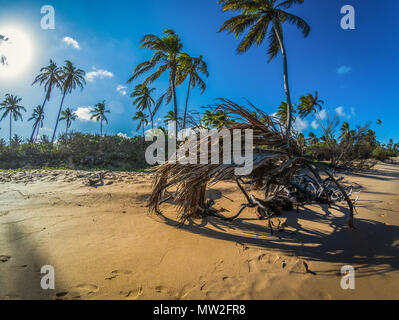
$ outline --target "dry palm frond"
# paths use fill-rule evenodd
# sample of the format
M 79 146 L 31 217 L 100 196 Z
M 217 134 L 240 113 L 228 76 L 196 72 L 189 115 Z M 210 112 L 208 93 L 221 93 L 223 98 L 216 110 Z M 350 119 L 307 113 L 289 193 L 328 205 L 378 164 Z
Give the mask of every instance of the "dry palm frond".
M 233 161 L 230 165 L 222 163 L 224 147 L 222 134 L 214 143 L 219 144 L 219 162 L 211 164 L 181 164 L 177 158 L 176 163 L 168 162 L 155 168 L 155 180 L 152 194 L 149 201 L 150 212 L 160 213 L 160 204 L 164 202 L 162 198 L 166 190 L 171 187 L 175 188 L 173 199 L 178 209 L 179 217 L 183 222 L 189 218 L 197 218 L 215 212 L 205 200 L 205 193 L 207 186 L 222 180 L 233 179 L 245 196 L 248 203 L 242 205 L 236 217 L 247 207 L 257 208 L 259 216 L 270 218 L 281 210 L 276 207 L 287 208 L 287 201 L 293 204 L 292 197 L 293 192 L 300 195 L 307 190 L 299 190 L 293 185 L 294 177 L 299 173 L 306 170 L 311 172 L 321 188 L 323 183 L 313 163 L 303 153 L 303 149 L 294 138 L 287 137 L 281 128 L 279 120 L 262 112 L 251 105 L 257 114 L 252 113 L 247 109 L 227 99 L 219 99 L 219 103 L 211 107 L 217 110 L 223 110 L 234 121 L 224 128 L 232 137 L 234 130 L 240 129 L 242 139 L 247 128 L 253 130 L 253 155 L 252 162 L 253 170 L 250 175 L 243 177 L 235 176 L 235 169 L 243 166 Z M 241 184 L 252 184 L 265 192 L 265 199 L 261 200 L 247 194 Z M 200 139 L 200 134 L 197 134 L 197 160 L 199 156 L 201 143 L 212 147 L 212 140 L 208 137 Z M 328 191 L 323 189 L 323 195 L 325 203 L 330 203 Z M 353 216 L 353 206 L 350 199 L 344 196 L 347 201 Z M 343 193 L 346 193 L 330 174 L 326 172 L 337 185 Z M 315 200 L 309 193 L 305 198 Z M 207 162 L 212 163 L 210 154 Z M 242 154 L 245 146 L 242 146 Z

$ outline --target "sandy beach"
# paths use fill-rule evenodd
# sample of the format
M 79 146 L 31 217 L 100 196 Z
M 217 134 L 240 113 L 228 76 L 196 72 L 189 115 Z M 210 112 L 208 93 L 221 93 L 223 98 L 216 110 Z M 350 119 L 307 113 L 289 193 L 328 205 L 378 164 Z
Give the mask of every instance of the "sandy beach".
M 247 210 L 240 219 L 230 223 L 211 216 L 203 221 L 194 221 L 178 229 L 175 208 L 169 203 L 162 205 L 164 217 L 148 215 L 146 203 L 151 191 L 151 173 L 107 173 L 102 183 L 91 186 L 88 178 L 94 173 L 75 171 L 52 171 L 0 172 L 0 299 L 399 299 L 399 165 L 380 163 L 372 170 L 346 174 L 346 181 L 359 184 L 362 190 L 357 201 L 356 230 L 346 229 L 347 213 L 344 205 L 332 207 L 313 205 L 274 218 L 274 224 L 284 226 L 271 236 L 266 221 L 258 220 L 253 211 Z M 216 201 L 215 208 L 221 209 L 226 216 L 232 216 L 244 199 L 234 183 L 224 182 L 211 187 L 208 196 Z M 40 286 L 40 267 L 50 265 L 55 268 L 56 290 L 42 290 Z M 343 265 L 352 265 L 356 271 L 356 290 L 343 290 L 340 285 L 342 277 L 340 270 Z

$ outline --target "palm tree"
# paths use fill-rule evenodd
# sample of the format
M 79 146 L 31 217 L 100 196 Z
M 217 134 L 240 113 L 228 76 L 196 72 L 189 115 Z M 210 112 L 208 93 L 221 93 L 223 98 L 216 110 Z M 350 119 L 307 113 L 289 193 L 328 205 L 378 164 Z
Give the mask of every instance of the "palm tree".
M 307 141 L 312 145 L 318 144 L 319 140 L 316 135 L 312 132 L 311 131 L 308 135 Z
M 292 126 L 292 115 L 293 109 L 291 100 L 288 76 L 288 68 L 287 55 L 284 43 L 283 26 L 285 22 L 292 24 L 302 31 L 303 34 L 306 38 L 310 32 L 310 27 L 303 19 L 282 9 L 288 9 L 295 4 L 302 4 L 305 0 L 283 0 L 279 1 L 275 0 L 220 0 L 217 2 L 223 4 L 223 11 L 239 11 L 240 14 L 226 21 L 218 32 L 225 31 L 229 33 L 234 33 L 237 38 L 244 33 L 245 29 L 250 28 L 249 32 L 245 36 L 239 45 L 237 51 L 239 53 L 245 52 L 255 44 L 259 46 L 262 44 L 270 30 L 268 38 L 268 48 L 269 62 L 277 56 L 280 50 L 283 57 L 284 79 L 284 87 L 288 109 L 287 124 L 287 134 L 289 134 Z
M 164 117 L 164 122 L 167 126 L 168 122 L 176 120 L 175 119 L 175 115 L 174 111 L 169 111 Z
M 145 128 L 148 124 L 148 115 L 145 114 L 141 111 L 137 111 L 134 117 L 133 116 L 133 120 L 137 121 L 138 119 L 139 123 L 137 129 L 137 131 L 141 129 L 139 128 L 142 128 L 143 134 L 143 139 L 145 136 Z
M 207 65 L 202 56 L 195 58 L 191 57 L 186 53 L 182 53 L 179 60 L 180 64 L 178 69 L 177 82 L 178 85 L 182 84 L 187 78 L 189 78 L 188 85 L 187 94 L 184 113 L 183 120 L 183 129 L 187 128 L 186 127 L 188 104 L 190 93 L 190 88 L 194 89 L 197 85 L 200 89 L 202 94 L 205 90 L 206 86 L 205 82 L 201 78 L 199 74 L 200 73 L 204 74 L 207 78 L 210 75 L 207 69 Z
M 148 88 L 146 84 L 140 84 L 135 87 L 134 91 L 130 97 L 135 98 L 133 104 L 136 105 L 137 110 L 142 111 L 148 110 L 150 115 L 152 129 L 154 129 L 154 124 L 153 119 L 155 115 L 152 111 L 152 106 L 155 103 L 151 95 L 155 90 L 155 88 Z
M 138 65 L 135 69 L 132 77 L 127 81 L 129 83 L 141 75 L 154 68 L 159 65 L 158 69 L 156 71 L 146 78 L 145 83 L 146 85 L 153 82 L 159 78 L 164 72 L 169 71 L 169 88 L 172 94 L 174 106 L 175 122 L 176 120 L 175 129 L 177 135 L 177 126 L 178 110 L 176 92 L 176 79 L 178 64 L 178 57 L 183 46 L 179 37 L 172 29 L 166 29 L 164 32 L 164 36 L 160 38 L 157 36 L 152 34 L 144 36 L 141 42 L 141 48 L 147 48 L 155 51 L 151 59 Z
M 29 121 L 30 121 L 34 120 L 33 129 L 34 130 L 32 134 L 34 136 L 32 136 L 30 141 L 33 142 L 34 142 L 39 133 L 39 129 L 43 127 L 44 116 L 43 107 L 39 105 L 33 110 L 32 115 L 28 120 Z
M 288 104 L 286 102 L 282 102 L 278 107 L 278 109 L 276 113 L 276 115 L 280 120 L 281 123 L 286 123 L 287 119 Z
M 48 66 L 41 68 L 39 75 L 37 75 L 32 85 L 39 83 L 40 85 L 44 85 L 44 89 L 46 93 L 46 95 L 42 105 L 42 111 L 44 115 L 44 110 L 46 102 L 50 100 L 51 94 L 54 87 L 62 89 L 61 70 L 56 64 L 53 60 L 50 60 L 50 64 Z M 30 141 L 33 142 L 36 136 L 35 133 L 37 130 L 37 135 L 40 133 L 38 127 L 40 123 L 36 122 L 33 127 L 33 129 Z
M 77 69 L 69 60 L 65 60 L 65 65 L 60 72 L 60 74 L 62 81 L 62 92 L 63 94 L 59 110 L 57 117 L 56 123 L 52 138 L 52 144 L 55 138 L 58 125 L 63 105 L 64 100 L 67 93 L 71 93 L 75 88 L 80 87 L 82 91 L 85 84 L 86 84 L 85 77 L 85 72 L 81 69 Z
M 351 132 L 349 123 L 348 122 L 344 122 L 341 127 L 340 130 L 341 133 L 340 138 L 341 139 L 348 137 L 349 137 Z
M 66 137 L 68 134 L 68 130 L 70 127 L 72 123 L 72 121 L 76 120 L 76 116 L 77 117 L 74 111 L 69 108 L 67 108 L 60 114 L 62 115 L 60 119 L 58 120 L 62 121 L 65 120 L 66 122 Z
M 298 115 L 303 119 L 305 118 L 312 113 L 316 113 L 322 110 L 322 106 L 324 103 L 324 101 L 319 99 L 318 97 L 318 93 L 316 90 L 315 95 L 310 94 L 310 92 L 307 96 L 303 96 L 300 98 L 300 102 L 298 105 Z
M 26 111 L 26 110 L 23 106 L 17 105 L 23 100 L 21 99 L 16 96 L 8 94 L 6 94 L 5 99 L 1 104 L 0 102 L 0 111 L 3 111 L 2 117 L 0 118 L 0 122 L 1 121 L 6 117 L 9 115 L 10 126 L 9 137 L 10 143 L 11 145 L 12 137 L 12 119 L 14 119 L 14 121 L 18 121 L 19 118 L 22 122 L 22 116 L 21 111 L 27 112 Z
M 106 113 L 110 113 L 110 111 L 106 109 L 105 101 L 103 101 L 101 102 L 96 104 L 94 110 L 91 111 L 92 117 L 91 115 L 91 119 L 95 119 L 97 122 L 100 121 L 100 133 L 102 137 L 103 135 L 103 129 L 102 131 L 103 126 L 103 122 L 104 120 L 106 124 L 108 124 L 108 120 L 105 115 Z
M 203 125 L 208 128 L 211 127 L 219 129 L 233 122 L 223 110 L 218 110 L 215 112 L 209 111 L 211 110 L 206 110 L 203 117 L 202 122 Z

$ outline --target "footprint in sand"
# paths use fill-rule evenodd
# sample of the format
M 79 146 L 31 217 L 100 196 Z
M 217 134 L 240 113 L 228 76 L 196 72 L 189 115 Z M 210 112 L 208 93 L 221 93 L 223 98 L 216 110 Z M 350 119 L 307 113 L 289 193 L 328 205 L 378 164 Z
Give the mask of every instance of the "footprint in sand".
M 8 260 L 12 257 L 10 256 L 4 255 L 0 255 L 0 262 L 6 263 L 4 262 L 10 261 Z
M 142 286 L 141 286 L 136 289 L 127 291 L 128 292 L 120 291 L 121 295 L 125 297 L 125 299 L 130 300 L 135 300 L 139 298 L 143 293 L 143 289 Z
M 56 298 L 61 299 L 77 299 L 84 298 L 90 295 L 97 293 L 99 289 L 96 285 L 90 284 L 81 284 L 68 291 L 60 292 L 56 293 Z
M 110 277 L 108 277 L 104 280 L 112 280 L 120 276 L 121 275 L 129 275 L 133 272 L 129 270 L 125 270 L 121 269 L 122 270 L 116 270 L 112 271 Z
M 28 265 L 15 265 L 10 267 L 13 269 L 18 270 L 24 270 L 28 268 Z

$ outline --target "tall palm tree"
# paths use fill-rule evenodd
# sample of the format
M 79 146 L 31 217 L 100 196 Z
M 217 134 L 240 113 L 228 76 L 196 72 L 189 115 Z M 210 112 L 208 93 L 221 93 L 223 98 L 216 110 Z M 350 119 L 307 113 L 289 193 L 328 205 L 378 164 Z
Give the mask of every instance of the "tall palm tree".
M 178 58 L 183 46 L 179 37 L 172 29 L 166 29 L 162 38 L 152 34 L 144 36 L 141 42 L 141 48 L 146 48 L 154 51 L 153 57 L 148 61 L 146 61 L 136 66 L 132 77 L 128 81 L 128 83 L 133 81 L 136 78 L 159 65 L 156 71 L 146 78 L 144 83 L 148 84 L 153 82 L 159 78 L 162 74 L 169 70 L 169 88 L 172 94 L 174 106 L 175 122 L 176 120 L 175 130 L 177 135 L 177 126 L 178 110 L 176 92 L 176 79 L 178 64 Z
M 133 103 L 139 111 L 144 111 L 148 110 L 150 117 L 152 129 L 154 129 L 154 123 L 153 119 L 155 115 L 152 111 L 152 106 L 155 103 L 151 95 L 155 90 L 155 88 L 148 88 L 146 84 L 140 84 L 135 87 L 135 88 L 131 96 L 131 97 L 136 99 L 133 102 Z
M 66 108 L 61 114 L 60 121 L 66 121 L 66 135 L 68 135 L 68 130 L 70 127 L 72 123 L 72 121 L 75 121 L 77 116 L 76 115 L 74 111 L 69 108 Z
M 44 116 L 43 107 L 39 105 L 33 111 L 31 117 L 27 120 L 30 121 L 34 120 L 33 128 L 34 132 L 32 133 L 33 135 L 33 139 L 32 136 L 30 142 L 34 142 L 39 133 L 39 129 L 43 127 Z
M 2 117 L 0 118 L 0 122 L 1 121 L 6 117 L 9 115 L 9 123 L 10 127 L 9 132 L 9 138 L 11 144 L 12 138 L 12 120 L 16 121 L 21 120 L 22 122 L 22 116 L 21 111 L 27 112 L 26 111 L 26 110 L 23 106 L 19 105 L 18 104 L 23 100 L 21 99 L 16 96 L 8 94 L 6 94 L 5 99 L 1 104 L 0 102 L 0 111 L 3 111 Z
M 55 138 L 58 125 L 63 105 L 64 100 L 67 93 L 71 93 L 75 88 L 80 87 L 82 91 L 85 84 L 86 84 L 85 77 L 85 72 L 81 69 L 77 69 L 69 60 L 65 60 L 65 65 L 60 72 L 62 81 L 62 94 L 63 94 L 54 130 L 52 138 L 52 144 Z
M 249 48 L 256 44 L 258 46 L 262 44 L 268 34 L 268 48 L 269 62 L 277 56 L 280 50 L 283 57 L 283 64 L 284 86 L 288 110 L 287 117 L 287 134 L 289 134 L 292 126 L 292 115 L 293 109 L 290 92 L 288 74 L 287 52 L 284 43 L 283 26 L 286 22 L 294 25 L 301 30 L 306 38 L 310 32 L 310 28 L 306 21 L 301 18 L 286 11 L 283 9 L 288 9 L 295 4 L 302 4 L 305 0 L 283 0 L 279 1 L 275 0 L 220 0 L 217 2 L 223 5 L 223 11 L 238 11 L 240 14 L 226 21 L 218 32 L 225 31 L 229 33 L 234 33 L 236 37 L 241 36 L 248 27 L 250 29 L 238 46 L 237 52 L 240 53 L 246 52 Z
M 190 56 L 186 53 L 182 53 L 179 58 L 179 62 L 180 62 L 178 70 L 177 81 L 178 86 L 181 84 L 189 77 L 188 86 L 183 119 L 183 129 L 187 128 L 186 127 L 188 104 L 190 93 L 190 89 L 194 89 L 197 85 L 200 89 L 202 94 L 205 90 L 207 86 L 198 73 L 203 73 L 207 78 L 209 75 L 206 62 L 204 61 L 202 56 L 195 58 Z
M 141 111 L 137 111 L 134 117 L 133 116 L 133 120 L 138 121 L 139 121 L 138 128 L 137 126 L 137 131 L 141 129 L 139 128 L 142 128 L 143 134 L 143 139 L 145 136 L 145 128 L 148 124 L 148 115 L 145 114 Z
M 52 91 L 54 87 L 62 89 L 61 70 L 56 64 L 53 60 L 50 60 L 50 64 L 48 66 L 41 68 L 39 75 L 37 75 L 32 85 L 39 83 L 40 85 L 44 85 L 44 89 L 46 93 L 45 98 L 42 105 L 42 111 L 44 115 L 44 110 L 46 102 L 50 100 Z M 33 127 L 32 135 L 30 140 L 33 142 L 36 136 L 35 133 L 39 134 L 39 124 L 40 123 L 36 122 Z
M 95 119 L 97 122 L 100 121 L 100 133 L 102 137 L 103 135 L 103 122 L 104 120 L 106 124 L 108 124 L 108 120 L 106 116 L 105 115 L 106 113 L 110 113 L 110 110 L 106 110 L 105 100 L 101 102 L 96 104 L 94 110 L 91 111 L 92 117 L 91 115 L 91 119 Z

